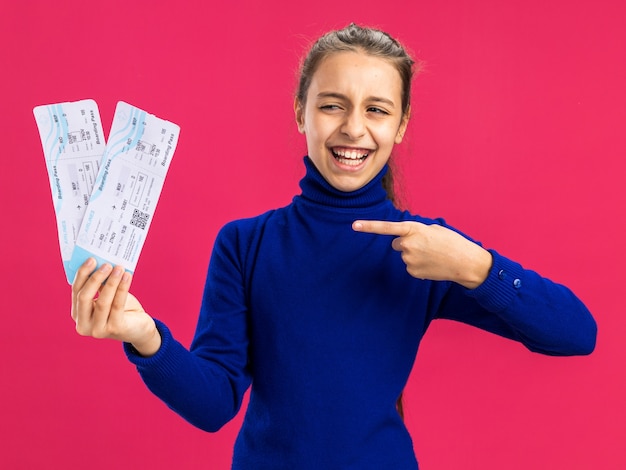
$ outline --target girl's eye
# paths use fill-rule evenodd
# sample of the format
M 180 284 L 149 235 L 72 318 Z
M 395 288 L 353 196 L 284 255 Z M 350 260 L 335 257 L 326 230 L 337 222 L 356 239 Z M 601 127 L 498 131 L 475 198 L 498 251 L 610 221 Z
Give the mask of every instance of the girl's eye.
M 380 108 L 376 107 L 370 107 L 366 109 L 368 110 L 366 111 L 378 114 L 388 114 L 386 111 Z
M 328 105 L 324 105 L 320 106 L 320 109 L 327 110 L 335 110 L 339 109 L 339 105 L 329 104 Z

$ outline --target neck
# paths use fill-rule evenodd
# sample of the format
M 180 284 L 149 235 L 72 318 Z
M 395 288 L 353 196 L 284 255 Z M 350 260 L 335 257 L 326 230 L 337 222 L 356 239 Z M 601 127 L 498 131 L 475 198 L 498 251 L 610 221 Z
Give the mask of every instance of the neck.
M 387 192 L 383 186 L 383 178 L 389 169 L 387 165 L 370 181 L 364 186 L 354 191 L 346 192 L 339 190 L 328 183 L 317 169 L 312 161 L 309 157 L 305 157 L 306 175 L 300 182 L 300 186 L 302 190 L 301 197 L 307 201 L 321 205 L 342 208 L 350 208 L 354 209 L 371 207 L 384 202 L 389 199 Z

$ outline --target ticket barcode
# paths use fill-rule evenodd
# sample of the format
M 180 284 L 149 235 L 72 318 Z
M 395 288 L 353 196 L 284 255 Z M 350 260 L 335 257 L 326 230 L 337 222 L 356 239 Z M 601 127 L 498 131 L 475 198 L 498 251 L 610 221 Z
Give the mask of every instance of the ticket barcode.
M 149 218 L 149 214 L 141 211 L 137 209 L 134 209 L 130 223 L 132 225 L 143 230 L 145 229 Z

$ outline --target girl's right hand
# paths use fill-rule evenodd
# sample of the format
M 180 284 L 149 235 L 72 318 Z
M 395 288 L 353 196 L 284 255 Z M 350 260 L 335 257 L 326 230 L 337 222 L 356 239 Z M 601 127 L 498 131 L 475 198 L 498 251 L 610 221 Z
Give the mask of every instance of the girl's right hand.
M 76 324 L 76 330 L 80 335 L 98 338 L 109 338 L 131 343 L 142 356 L 151 356 L 157 352 L 161 344 L 161 338 L 154 321 L 144 310 L 139 302 L 129 291 L 132 275 L 119 266 L 113 267 L 109 264 L 104 264 L 95 271 L 96 263 L 95 259 L 89 258 L 78 270 L 72 288 L 72 307 L 71 314 Z

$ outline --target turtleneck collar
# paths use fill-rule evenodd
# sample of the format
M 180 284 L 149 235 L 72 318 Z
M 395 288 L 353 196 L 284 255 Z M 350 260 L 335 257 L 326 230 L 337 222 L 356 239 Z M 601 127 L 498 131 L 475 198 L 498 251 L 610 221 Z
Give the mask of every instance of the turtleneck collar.
M 303 158 L 306 168 L 306 174 L 299 183 L 303 193 L 299 196 L 307 201 L 326 206 L 337 208 L 348 208 L 353 209 L 370 208 L 386 201 L 387 199 L 387 193 L 382 184 L 382 179 L 389 169 L 386 164 L 379 173 L 368 183 L 363 187 L 355 191 L 349 192 L 344 192 L 335 188 L 326 181 L 314 164 L 310 158 L 307 156 Z

